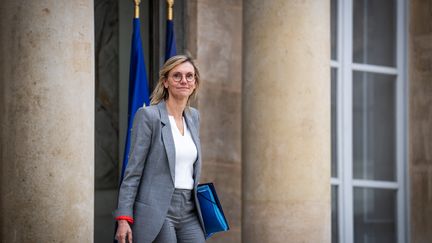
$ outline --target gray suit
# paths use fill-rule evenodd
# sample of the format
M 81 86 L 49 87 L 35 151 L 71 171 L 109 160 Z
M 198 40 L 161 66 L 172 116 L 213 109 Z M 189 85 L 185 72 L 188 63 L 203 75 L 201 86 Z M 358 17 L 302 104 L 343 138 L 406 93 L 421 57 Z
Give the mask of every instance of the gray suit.
M 119 193 L 118 208 L 113 212 L 114 217 L 123 216 L 128 216 L 134 218 L 134 223 L 132 227 L 134 242 L 145 243 L 153 241 L 161 229 L 168 211 L 173 193 L 175 189 L 174 185 L 175 169 L 175 147 L 165 102 L 161 102 L 157 105 L 141 108 L 137 111 L 134 119 L 131 138 L 131 144 L 128 163 L 120 189 Z M 201 169 L 201 153 L 199 137 L 199 112 L 195 109 L 190 107 L 185 109 L 184 116 L 194 142 L 197 148 L 198 156 L 194 166 L 194 196 L 198 214 L 198 218 L 204 231 L 204 228 L 201 213 L 197 198 L 196 189 L 199 181 Z

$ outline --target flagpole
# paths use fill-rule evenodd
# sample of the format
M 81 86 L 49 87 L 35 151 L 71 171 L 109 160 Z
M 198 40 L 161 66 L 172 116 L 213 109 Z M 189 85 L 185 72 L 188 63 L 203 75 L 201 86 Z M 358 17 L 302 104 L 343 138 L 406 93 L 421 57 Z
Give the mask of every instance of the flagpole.
M 166 42 L 165 57 L 165 61 L 172 57 L 176 55 L 177 51 L 176 52 L 175 36 L 174 31 L 173 14 L 173 10 L 174 0 L 166 0 L 168 6 L 167 13 L 167 19 L 166 24 L 167 22 L 166 31 Z
M 135 6 L 135 18 L 139 18 L 139 10 L 140 0 L 134 0 Z
M 167 19 L 169 20 L 173 20 L 173 10 L 174 0 L 167 0 L 168 8 L 167 14 L 168 13 Z

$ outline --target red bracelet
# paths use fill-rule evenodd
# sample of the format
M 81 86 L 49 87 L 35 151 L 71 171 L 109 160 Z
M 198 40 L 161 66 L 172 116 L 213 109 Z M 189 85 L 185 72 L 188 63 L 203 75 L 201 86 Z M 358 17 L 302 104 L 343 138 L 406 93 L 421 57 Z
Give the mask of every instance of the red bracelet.
M 119 220 L 125 220 L 129 222 L 131 224 L 135 223 L 134 222 L 133 218 L 132 218 L 128 216 L 119 216 L 114 219 Z

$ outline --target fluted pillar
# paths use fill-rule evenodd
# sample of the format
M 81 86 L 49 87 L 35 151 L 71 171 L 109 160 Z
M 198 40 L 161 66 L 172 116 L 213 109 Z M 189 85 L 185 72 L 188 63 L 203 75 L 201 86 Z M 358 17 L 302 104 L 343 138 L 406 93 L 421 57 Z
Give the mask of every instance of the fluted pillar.
M 93 0 L 68 1 L 60 0 L 22 1 L 4 0 L 0 2 L 0 136 L 1 140 L 0 157 L 0 242 L 93 242 L 94 161 L 94 59 Z
M 330 1 L 317 1 L 313 0 L 299 1 L 275 0 L 271 1 L 252 0 L 243 2 L 244 11 L 243 26 L 243 57 L 242 122 L 242 158 L 243 162 L 242 193 L 242 241 L 250 243 L 257 242 L 330 242 L 330 146 L 330 31 Z

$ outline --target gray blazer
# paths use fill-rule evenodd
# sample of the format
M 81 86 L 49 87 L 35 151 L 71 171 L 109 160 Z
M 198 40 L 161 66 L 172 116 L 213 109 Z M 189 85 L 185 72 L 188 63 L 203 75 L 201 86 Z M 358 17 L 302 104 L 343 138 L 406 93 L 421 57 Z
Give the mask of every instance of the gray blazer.
M 165 102 L 160 102 L 159 104 L 141 108 L 135 114 L 131 136 L 131 144 L 128 164 L 125 171 L 124 178 L 119 189 L 118 207 L 113 214 L 115 218 L 119 216 L 129 216 L 135 220 L 132 226 L 133 236 L 133 241 L 141 243 L 150 243 L 155 239 L 161 229 L 167 214 L 170 204 L 172 195 L 175 189 L 174 185 L 175 169 L 175 147 Z M 199 113 L 195 108 L 187 107 L 184 113 L 185 120 L 190 131 L 193 140 L 197 148 L 198 156 L 194 166 L 194 188 L 195 202 L 197 207 L 198 217 L 204 232 L 204 227 L 201 212 L 197 198 L 196 189 L 199 181 L 201 170 L 201 153 L 199 135 Z

